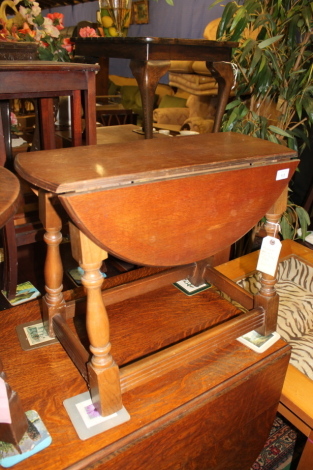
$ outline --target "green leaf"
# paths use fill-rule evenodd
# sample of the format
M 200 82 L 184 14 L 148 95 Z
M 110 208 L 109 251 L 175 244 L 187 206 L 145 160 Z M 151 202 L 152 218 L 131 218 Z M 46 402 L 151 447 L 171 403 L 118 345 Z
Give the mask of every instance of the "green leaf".
M 270 45 L 280 40 L 283 36 L 284 35 L 279 35 L 267 39 L 259 43 L 258 46 L 261 50 L 262 49 L 269 46 Z
M 313 123 L 313 98 L 312 96 L 308 96 L 308 94 L 307 93 L 304 97 L 303 102 L 303 106 L 311 123 Z
M 38 50 L 38 55 L 40 60 L 51 61 L 55 60 L 54 59 L 54 56 L 52 52 L 47 48 L 43 47 L 39 47 Z
M 279 135 L 290 138 L 295 138 L 289 132 L 285 131 L 282 129 L 276 126 L 272 125 L 270 125 L 269 128 L 271 131 Z
M 295 210 L 299 219 L 299 223 L 301 230 L 302 233 L 301 238 L 304 239 L 307 235 L 307 229 L 311 222 L 310 219 L 309 215 L 303 207 L 297 206 L 296 205 Z
M 256 41 L 250 38 L 246 41 L 244 42 L 241 56 L 241 60 L 242 62 L 245 58 L 252 50 L 256 45 Z
M 246 19 L 248 18 L 246 10 L 244 7 L 242 7 L 238 9 L 231 26 L 230 29 L 230 31 L 234 31 L 236 27 L 240 22 L 242 19 Z
M 293 239 L 294 231 L 288 220 L 286 215 L 284 213 L 283 215 L 280 222 L 280 223 L 281 232 L 283 239 Z
M 250 68 L 249 73 L 253 72 L 257 64 L 261 58 L 262 56 L 262 52 L 260 48 L 258 47 L 256 47 L 251 64 Z
M 236 27 L 236 29 L 234 29 L 232 34 L 229 39 L 231 40 L 229 41 L 237 41 L 241 39 L 242 38 L 242 34 L 246 27 L 247 23 L 247 19 L 245 18 L 241 18 Z
M 225 7 L 223 12 L 222 17 L 217 30 L 217 38 L 219 39 L 223 37 L 225 35 L 227 28 L 229 28 L 232 20 L 235 13 L 238 9 L 238 7 L 235 2 L 229 2 Z
M 237 106 L 241 104 L 242 104 L 241 100 L 236 100 L 229 102 L 226 107 L 225 109 L 228 110 L 232 109 Z
M 44 17 L 40 14 L 38 15 L 34 18 L 33 19 L 34 23 L 38 25 L 38 26 L 42 26 L 44 23 Z

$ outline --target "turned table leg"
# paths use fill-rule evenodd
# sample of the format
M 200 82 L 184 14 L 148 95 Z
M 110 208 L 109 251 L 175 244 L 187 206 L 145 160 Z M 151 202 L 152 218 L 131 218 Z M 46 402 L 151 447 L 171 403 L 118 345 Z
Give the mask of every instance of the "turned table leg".
M 233 69 L 230 63 L 222 62 L 206 62 L 207 67 L 218 84 L 218 101 L 214 123 L 213 132 L 215 133 L 220 131 L 222 119 L 225 111 L 225 108 L 227 104 L 234 81 Z
M 53 315 L 60 314 L 64 315 L 66 307 L 62 292 L 63 288 L 63 268 L 61 259 L 59 246 L 62 240 L 62 235 L 60 231 L 62 227 L 62 222 L 55 208 L 57 199 L 50 194 L 40 190 L 39 195 L 39 217 L 46 231 L 44 238 L 47 245 L 47 251 L 44 270 L 45 282 L 45 287 L 46 293 L 43 299 L 43 321 L 46 329 L 51 337 L 55 337 L 53 329 L 52 321 Z
M 130 64 L 130 68 L 137 81 L 140 90 L 144 115 L 143 116 L 143 125 L 146 139 L 151 139 L 153 136 L 153 106 L 156 87 L 160 79 L 170 68 L 170 61 L 162 60 L 156 61 L 158 60 L 147 61 L 131 60 Z
M 105 306 L 104 305 L 101 292 L 101 287 L 103 280 L 100 269 L 103 260 L 107 257 L 107 253 L 88 238 L 77 227 L 70 223 L 70 232 L 73 256 L 84 271 L 82 278 L 82 283 L 86 289 L 87 301 L 87 308 L 86 323 L 92 356 L 91 360 L 88 364 L 89 385 L 92 399 L 94 406 L 101 415 L 106 416 L 114 413 L 118 411 L 123 407 L 122 403 L 119 370 L 110 353 L 111 347 L 109 335 L 109 322 Z
M 279 297 L 276 291 L 275 286 L 277 280 L 276 277 L 265 273 L 262 273 L 261 282 L 261 288 L 259 292 L 255 297 L 255 307 L 263 307 L 265 311 L 265 323 L 257 332 L 265 336 L 276 330 L 278 310 Z M 287 205 L 287 201 L 288 187 L 286 187 L 277 201 L 266 214 L 266 221 L 265 228 L 268 236 L 279 238 L 279 228 L 278 226 L 281 216 L 285 210 Z

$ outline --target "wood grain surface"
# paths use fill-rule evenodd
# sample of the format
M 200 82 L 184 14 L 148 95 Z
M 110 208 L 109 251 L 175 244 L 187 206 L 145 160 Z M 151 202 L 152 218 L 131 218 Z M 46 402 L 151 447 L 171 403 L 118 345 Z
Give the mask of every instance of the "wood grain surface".
M 82 443 L 77 436 L 63 405 L 64 400 L 87 390 L 86 384 L 61 346 L 57 344 L 30 351 L 22 351 L 15 330 L 16 325 L 40 318 L 40 301 L 37 300 L 5 311 L 0 320 L 3 339 L 0 345 L 0 354 L 11 387 L 18 392 L 25 410 L 34 409 L 39 413 L 52 436 L 52 444 L 45 450 L 16 466 L 16 470 L 23 469 L 49 470 L 98 468 L 102 469 L 167 469 L 180 468 L 184 462 L 185 468 L 203 469 L 207 468 L 244 470 L 250 467 L 263 445 L 273 421 L 289 357 L 289 347 L 280 341 L 267 352 L 260 355 L 235 342 L 207 353 L 203 352 L 195 359 L 176 370 L 150 381 L 148 385 L 137 387 L 123 394 L 123 402 L 132 420 Z M 164 344 L 166 316 L 163 323 L 156 310 L 141 320 L 135 304 L 133 314 L 125 315 L 124 304 L 108 310 L 112 327 L 112 354 L 120 364 L 156 345 L 162 348 Z M 171 306 L 167 335 L 171 342 L 176 340 L 172 333 L 176 329 L 192 335 L 200 325 L 207 327 L 205 317 L 192 320 L 192 310 L 187 319 L 174 300 Z M 199 298 L 199 310 L 207 310 L 202 294 Z M 213 315 L 218 302 L 210 291 Z M 142 303 L 143 310 L 149 309 L 149 304 Z M 134 317 L 138 320 L 138 326 L 134 328 Z M 75 326 L 79 332 L 78 317 Z M 185 296 L 183 304 L 190 299 Z

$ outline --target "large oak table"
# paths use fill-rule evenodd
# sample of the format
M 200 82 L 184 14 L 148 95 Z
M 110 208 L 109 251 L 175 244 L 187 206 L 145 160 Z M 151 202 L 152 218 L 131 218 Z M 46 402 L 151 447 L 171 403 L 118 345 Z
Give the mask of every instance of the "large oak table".
M 152 128 L 152 117 L 155 89 L 161 78 L 169 69 L 171 60 L 193 60 L 205 61 L 209 72 L 213 75 L 218 84 L 218 102 L 213 132 L 219 132 L 221 121 L 234 80 L 231 63 L 232 49 L 238 44 L 234 42 L 224 42 L 205 40 L 147 37 L 120 37 L 110 38 L 98 37 L 96 38 L 71 38 L 75 44 L 75 56 L 84 56 L 88 61 L 97 58 L 123 58 L 130 59 L 130 68 L 139 85 L 143 106 L 144 115 L 143 119 L 146 138 L 151 139 L 153 135 Z
M 163 417 L 155 415 L 151 407 L 148 412 L 155 421 L 145 430 L 136 419 L 136 411 L 130 420 L 131 438 L 127 424 L 125 442 L 138 443 L 130 452 L 140 452 L 141 444 L 148 458 L 149 440 L 140 443 L 148 428 L 155 431 L 154 446 L 162 445 L 166 456 L 163 469 L 180 456 L 172 454 L 173 445 L 166 444 L 171 433 L 182 433 L 180 453 L 192 434 L 182 429 L 189 429 L 192 421 L 200 417 L 198 405 L 210 385 L 200 378 L 207 366 L 206 355 L 228 350 L 228 345 L 244 333 L 254 329 L 265 335 L 276 329 L 277 301 L 274 276 L 264 274 L 260 293 L 253 298 L 242 289 L 212 268 L 212 256 L 241 237 L 266 214 L 268 221 L 268 233 L 273 234 L 280 216 L 286 205 L 287 185 L 298 164 L 296 153 L 284 147 L 266 141 L 232 133 L 218 133 L 169 139 L 156 139 L 127 143 L 102 145 L 20 154 L 16 158 L 16 169 L 20 176 L 39 188 L 40 216 L 46 230 L 47 254 L 45 270 L 46 294 L 43 300 L 43 317 L 50 335 L 58 338 L 88 384 L 94 405 L 100 414 L 107 416 L 119 411 L 123 405 L 137 399 L 139 390 L 145 390 L 153 408 L 154 401 L 160 399 L 165 406 Z M 58 202 L 62 204 L 70 221 L 70 235 L 73 255 L 84 271 L 82 283 L 86 290 L 86 302 L 66 301 L 62 293 L 62 267 L 58 250 L 61 239 L 62 216 Z M 101 291 L 103 280 L 99 270 L 108 253 L 140 265 L 163 267 L 162 271 L 148 277 Z M 248 310 L 244 315 L 232 305 L 207 291 L 192 299 L 180 293 L 172 283 L 187 278 L 196 286 L 209 282 L 232 297 Z M 75 314 L 86 308 L 86 323 L 88 352 L 78 338 L 70 324 Z M 276 398 L 266 402 L 272 418 L 276 408 L 284 374 L 280 372 Z M 205 432 L 200 432 L 204 449 L 207 433 L 212 431 L 209 418 L 221 420 L 220 411 L 214 418 L 209 405 Z M 111 463 L 121 469 L 130 455 L 128 450 Z M 230 420 L 235 407 L 231 390 L 225 404 Z M 110 433 L 113 453 L 119 448 L 118 431 Z M 161 431 L 168 412 L 174 420 L 166 432 Z M 236 388 L 240 397 L 245 395 L 239 373 Z M 218 466 L 214 452 L 212 468 L 234 468 L 224 465 Z M 243 419 L 243 436 L 247 437 L 248 423 Z M 251 415 L 244 402 L 240 412 Z M 192 400 L 193 404 L 187 411 L 183 406 Z M 196 385 L 190 389 L 189 380 Z M 164 459 L 160 453 L 158 463 Z M 254 407 L 253 416 L 258 416 Z

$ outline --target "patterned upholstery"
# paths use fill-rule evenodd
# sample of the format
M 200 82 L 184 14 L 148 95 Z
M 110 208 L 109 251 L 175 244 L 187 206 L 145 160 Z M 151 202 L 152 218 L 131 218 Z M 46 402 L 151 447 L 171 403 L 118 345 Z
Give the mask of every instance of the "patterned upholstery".
M 277 331 L 285 341 L 287 341 L 292 347 L 291 362 L 295 367 L 308 377 L 313 380 L 313 267 L 307 264 L 295 257 L 290 257 L 279 263 L 276 288 L 280 298 L 279 305 Z M 259 290 L 261 273 L 254 273 L 244 279 L 237 283 L 254 294 Z

